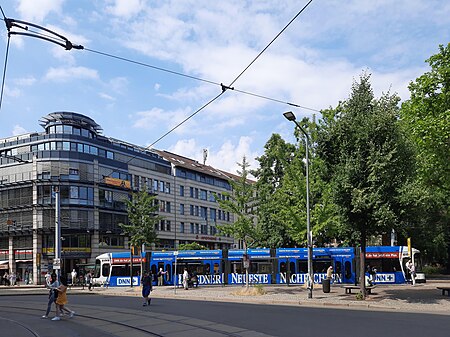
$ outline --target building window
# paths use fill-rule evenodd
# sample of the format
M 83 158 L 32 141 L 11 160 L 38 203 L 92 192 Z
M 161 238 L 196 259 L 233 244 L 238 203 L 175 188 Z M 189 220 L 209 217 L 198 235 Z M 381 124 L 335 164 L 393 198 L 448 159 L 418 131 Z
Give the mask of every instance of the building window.
M 190 215 L 193 216 L 194 216 L 194 205 L 190 205 Z
M 159 184 L 159 190 L 160 192 L 164 192 L 165 190 L 165 186 L 164 188 L 165 184 L 164 181 L 160 181 Z
M 171 194 L 170 193 L 170 183 L 167 183 L 166 181 L 165 186 L 165 193 Z
M 180 204 L 180 215 L 184 215 L 184 207 L 185 209 L 184 205 L 185 204 Z
M 194 223 L 190 223 L 190 234 L 195 234 L 195 224 Z
M 207 219 L 207 207 L 202 207 L 204 206 L 200 207 L 200 215 L 203 219 Z
M 192 187 L 190 187 L 190 197 L 193 198 L 194 198 L 194 188 Z
M 182 185 L 180 185 L 180 196 L 184 197 L 184 186 Z
M 155 192 L 159 191 L 158 190 L 159 181 L 155 179 L 154 181 L 153 179 L 153 191 Z
M 208 225 L 201 225 L 201 234 L 203 234 L 207 235 L 208 233 Z
M 180 224 L 180 233 L 184 233 L 185 231 L 185 224 L 186 223 L 182 222 Z
M 200 191 L 200 199 L 203 200 L 207 200 L 207 191 L 202 189 Z

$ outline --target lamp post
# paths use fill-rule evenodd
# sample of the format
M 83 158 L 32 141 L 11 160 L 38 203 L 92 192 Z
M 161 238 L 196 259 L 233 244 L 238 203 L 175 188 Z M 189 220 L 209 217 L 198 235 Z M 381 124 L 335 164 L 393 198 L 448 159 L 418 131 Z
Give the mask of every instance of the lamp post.
M 310 230 L 310 218 L 309 187 L 309 136 L 300 124 L 296 120 L 296 118 L 293 112 L 290 111 L 283 114 L 286 119 L 295 123 L 296 125 L 305 136 L 306 150 L 306 200 L 307 222 L 307 256 L 308 278 L 307 282 L 308 294 L 308 298 L 312 298 L 313 280 L 312 254 L 312 234 Z
M 53 265 L 53 269 L 56 270 L 56 274 L 58 279 L 58 281 L 61 274 L 61 236 L 60 213 L 60 196 L 59 187 L 55 186 L 53 191 L 55 199 L 55 248 Z

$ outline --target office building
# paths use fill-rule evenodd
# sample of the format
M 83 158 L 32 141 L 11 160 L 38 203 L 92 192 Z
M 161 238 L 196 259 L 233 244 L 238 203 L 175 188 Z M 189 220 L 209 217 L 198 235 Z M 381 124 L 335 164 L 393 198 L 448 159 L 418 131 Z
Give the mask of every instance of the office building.
M 97 255 L 109 251 L 129 249 L 128 240 L 118 224 L 127 222 L 126 202 L 132 192 L 144 189 L 157 196 L 159 213 L 163 218 L 156 228 L 159 240 L 153 249 L 176 249 L 180 243 L 197 242 L 211 248 L 230 248 L 233 244 L 233 238 L 218 235 L 217 224 L 233 223 L 233 215 L 220 209 L 214 195 L 224 198 L 223 192 L 231 190 L 226 173 L 195 161 L 165 151 L 151 150 L 103 135 L 103 130 L 92 118 L 73 112 L 54 112 L 39 120 L 44 131 L 0 139 L 0 275 L 6 271 L 17 273 L 24 279 L 26 274 L 35 283 L 41 283 L 43 274 L 52 267 L 55 245 L 55 189 L 59 192 L 62 257 L 62 272 L 68 273 L 73 269 L 93 263 Z

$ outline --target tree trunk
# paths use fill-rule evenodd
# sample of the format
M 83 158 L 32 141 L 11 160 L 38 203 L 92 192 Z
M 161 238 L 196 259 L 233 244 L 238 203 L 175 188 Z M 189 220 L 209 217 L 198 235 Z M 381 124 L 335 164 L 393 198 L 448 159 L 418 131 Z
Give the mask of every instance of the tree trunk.
M 366 231 L 364 228 L 361 232 L 361 240 L 360 261 L 360 287 L 363 298 L 364 300 L 366 297 L 366 293 L 365 274 L 365 270 L 366 242 Z

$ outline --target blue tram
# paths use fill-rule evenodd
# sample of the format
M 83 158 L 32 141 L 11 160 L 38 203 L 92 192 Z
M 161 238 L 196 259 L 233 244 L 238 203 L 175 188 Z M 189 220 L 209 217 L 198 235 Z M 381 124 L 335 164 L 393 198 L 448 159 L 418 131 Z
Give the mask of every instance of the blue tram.
M 133 266 L 132 277 L 130 277 L 130 252 L 119 252 L 107 253 L 97 256 L 94 282 L 98 284 L 107 284 L 111 286 L 129 286 L 133 279 L 133 285 L 139 285 L 141 268 L 151 271 L 155 277 L 160 269 L 165 272 L 163 278 L 165 285 L 181 285 L 183 272 L 185 267 L 191 275 L 195 275 L 198 285 L 208 285 L 245 284 L 247 276 L 250 284 L 304 284 L 307 277 L 307 248 L 286 248 L 272 249 L 262 248 L 260 249 L 234 250 L 198 250 L 176 251 L 152 251 L 142 255 L 133 257 Z M 420 271 L 419 251 L 413 248 L 411 257 L 407 246 L 369 246 L 366 250 L 366 264 L 376 270 L 375 283 L 400 284 L 408 281 L 409 275 L 405 265 L 410 258 L 415 264 L 417 272 L 416 277 L 416 282 L 425 282 L 425 276 Z M 312 257 L 314 283 L 321 283 L 326 276 L 326 271 L 329 266 L 334 266 L 333 283 L 354 284 L 359 278 L 359 256 L 353 247 L 338 247 L 336 248 L 314 248 Z M 244 271 L 248 268 L 248 274 Z

